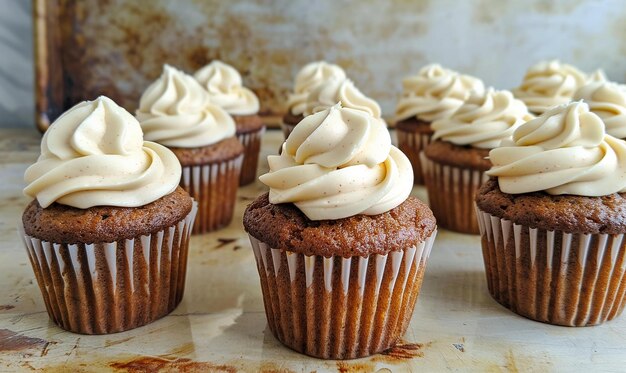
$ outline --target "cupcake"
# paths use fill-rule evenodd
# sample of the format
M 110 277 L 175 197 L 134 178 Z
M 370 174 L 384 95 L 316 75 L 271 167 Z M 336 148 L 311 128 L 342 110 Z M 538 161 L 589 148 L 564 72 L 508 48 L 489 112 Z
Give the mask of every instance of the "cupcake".
M 293 350 L 315 357 L 327 359 L 350 359 L 371 355 L 392 347 L 406 331 L 422 281 L 425 267 L 436 232 L 435 220 L 427 205 L 409 195 L 413 185 L 411 165 L 405 155 L 391 145 L 390 136 L 383 121 L 364 111 L 343 108 L 338 104 L 304 118 L 296 127 L 283 146 L 281 156 L 269 156 L 270 172 L 259 178 L 271 191 L 257 198 L 244 212 L 244 227 L 249 234 L 258 267 L 269 328 L 277 339 Z
M 349 108 L 364 111 L 377 119 L 381 119 L 381 109 L 378 103 L 374 100 L 364 95 L 354 84 L 350 79 L 338 79 L 332 78 L 316 88 L 309 94 L 305 103 L 304 116 L 310 115 L 318 111 L 321 111 L 333 106 L 339 101 L 343 108 Z
M 398 146 L 409 158 L 413 167 L 415 184 L 424 184 L 424 178 L 419 156 L 422 150 L 430 143 L 432 135 L 431 123 L 436 120 L 449 118 L 466 100 L 472 90 L 482 94 L 484 90 L 483 83 L 479 79 L 444 68 L 437 64 L 431 64 L 422 68 L 417 75 L 403 79 L 403 91 L 402 96 L 396 108 L 395 118 Z
M 244 155 L 240 178 L 240 185 L 246 185 L 255 181 L 262 136 L 265 130 L 265 126 L 261 118 L 258 114 L 260 106 L 258 98 L 250 89 L 243 87 L 241 75 L 235 68 L 218 60 L 214 61 L 197 71 L 194 76 L 199 83 L 208 90 L 211 103 L 221 107 L 234 118 L 236 129 L 236 136 L 244 147 Z
M 286 139 L 293 129 L 293 127 L 303 119 L 304 113 L 306 106 L 306 100 L 310 92 L 329 79 L 333 78 L 342 80 L 346 78 L 346 74 L 340 66 L 322 61 L 312 62 L 306 65 L 297 73 L 293 90 L 293 93 L 289 95 L 287 112 L 283 118 L 282 129 Z
M 532 118 L 523 102 L 514 98 L 509 91 L 496 91 L 490 88 L 483 96 L 475 92 L 450 118 L 437 120 L 431 126 L 434 131 L 433 142 L 427 146 L 422 154 L 422 164 L 430 205 L 440 226 L 460 233 L 479 234 L 479 229 L 474 210 L 474 197 L 479 187 L 486 178 L 484 172 L 492 166 L 487 158 L 489 150 L 497 147 L 502 140 L 510 137 L 518 126 Z
M 537 115 L 542 113 L 555 106 L 570 102 L 576 90 L 586 83 L 588 79 L 587 75 L 572 65 L 564 64 L 557 60 L 542 61 L 529 68 L 524 77 L 522 84 L 517 88 L 513 89 L 514 96 L 523 101 L 527 106 L 530 112 Z M 602 75 L 593 74 L 598 78 Z
M 145 139 L 167 146 L 178 158 L 182 166 L 182 176 L 180 184 L 199 203 L 199 209 L 193 232 L 202 233 L 212 231 L 229 224 L 232 219 L 240 177 L 244 148 L 235 136 L 235 123 L 231 116 L 218 106 L 211 103 L 208 94 L 193 77 L 165 64 L 162 75 L 146 89 L 141 98 L 136 114 L 144 133 Z
M 81 334 L 104 334 L 124 331 L 150 323 L 170 313 L 181 301 L 184 289 L 189 238 L 195 214 L 195 206 L 190 196 L 178 186 L 182 168 L 173 153 L 163 146 L 143 140 L 141 128 L 135 118 L 108 98 L 100 97 L 93 101 L 82 102 L 68 110 L 49 127 L 42 140 L 40 158 L 25 171 L 25 195 L 35 199 L 24 210 L 20 230 L 50 318 L 63 329 Z
M 589 83 L 579 89 L 574 96 L 574 100 L 584 100 L 588 105 L 591 111 L 599 116 L 603 121 L 605 125 L 606 131 L 611 136 L 622 139 L 626 139 L 626 85 L 603 81 L 599 81 Z
M 603 121 L 582 102 L 573 102 L 552 109 L 518 128 L 512 137 L 489 154 L 493 167 L 487 174 L 492 177 L 480 190 L 476 198 L 477 212 L 481 228 L 482 246 L 489 291 L 494 299 L 514 312 L 536 321 L 565 326 L 585 326 L 599 324 L 619 316 L 625 305 L 626 279 L 624 275 L 626 259 L 626 194 L 626 142 L 605 134 Z

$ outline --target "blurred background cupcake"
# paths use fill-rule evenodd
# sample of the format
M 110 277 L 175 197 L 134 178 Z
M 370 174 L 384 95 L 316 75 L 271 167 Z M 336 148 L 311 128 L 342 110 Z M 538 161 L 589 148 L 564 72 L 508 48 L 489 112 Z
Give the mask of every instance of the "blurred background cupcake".
M 395 114 L 395 124 L 398 146 L 409 158 L 413 167 L 415 184 L 423 184 L 424 182 L 419 156 L 422 150 L 430 143 L 433 131 L 430 126 L 433 121 L 448 118 L 463 104 L 473 90 L 480 94 L 484 93 L 484 87 L 481 80 L 467 75 L 463 75 L 451 70 L 444 68 L 438 64 L 432 64 L 422 67 L 417 75 L 406 77 L 402 83 L 402 95 L 396 107 Z
M 339 104 L 305 117 L 296 127 L 284 144 L 281 155 L 268 157 L 270 171 L 259 179 L 270 187 L 270 192 L 257 198 L 244 212 L 244 226 L 250 237 L 257 263 L 269 327 L 275 337 L 288 347 L 302 353 L 324 359 L 350 359 L 366 356 L 386 350 L 396 344 L 408 326 L 420 288 L 426 263 L 436 234 L 435 220 L 429 208 L 415 197 L 409 197 L 413 184 L 411 164 L 405 155 L 393 146 L 384 122 L 365 111 L 343 108 Z
M 286 139 L 292 131 L 294 126 L 302 120 L 306 106 L 306 101 L 310 92 L 328 80 L 333 78 L 338 79 L 345 79 L 346 75 L 344 71 L 340 66 L 321 61 L 313 62 L 306 65 L 297 73 L 293 89 L 293 93 L 289 95 L 287 103 L 287 111 L 283 117 L 281 125 L 285 138 Z
M 527 71 L 520 86 L 512 90 L 516 98 L 522 100 L 533 114 L 538 115 L 557 105 L 568 103 L 573 97 L 577 89 L 581 87 L 588 81 L 589 77 L 577 68 L 571 65 L 563 63 L 557 60 L 550 60 L 548 61 L 542 61 L 530 67 Z M 590 76 L 594 79 L 605 79 L 603 72 L 599 71 Z
M 182 165 L 181 185 L 199 204 L 198 216 L 194 226 L 194 233 L 202 233 L 212 231 L 229 224 L 232 219 L 241 169 L 244 148 L 235 136 L 235 122 L 229 114 L 218 106 L 211 103 L 208 94 L 200 84 L 191 76 L 166 64 L 161 76 L 147 88 L 141 97 L 136 116 L 140 123 L 146 139 L 166 146 L 174 152 Z
M 182 168 L 173 153 L 163 146 L 143 140 L 141 128 L 135 118 L 108 98 L 100 97 L 96 100 L 82 102 L 71 108 L 52 124 L 42 139 L 40 157 L 25 173 L 25 194 L 35 199 L 26 208 L 22 217 L 22 235 L 50 318 L 60 327 L 73 332 L 87 334 L 102 334 L 120 332 L 144 325 L 167 315 L 180 303 L 184 292 L 189 239 L 196 209 L 190 196 L 178 186 Z
M 440 226 L 457 232 L 479 234 L 479 229 L 474 210 L 474 197 L 479 187 L 486 179 L 484 172 L 490 168 L 491 164 L 488 158 L 489 150 L 498 147 L 501 141 L 510 137 L 518 126 L 532 118 L 523 102 L 514 98 L 510 91 L 497 91 L 490 87 L 483 95 L 476 92 L 449 118 L 435 121 L 431 126 L 434 131 L 433 140 L 425 149 L 421 158 L 430 205 Z
M 514 312 L 531 319 L 556 325 L 575 326 L 596 325 L 619 316 L 625 305 L 626 281 L 624 264 L 626 260 L 626 194 L 626 142 L 605 134 L 603 121 L 582 102 L 574 102 L 554 108 L 518 128 L 511 139 L 488 154 L 494 166 L 487 172 L 492 178 L 479 191 L 476 202 L 481 231 L 483 252 L 489 291 L 495 300 Z
M 607 133 L 612 136 L 621 139 L 626 139 L 626 85 L 603 81 L 595 81 L 587 84 L 579 89 L 574 96 L 574 100 L 583 100 L 588 104 L 590 111 L 596 114 L 603 120 Z
M 259 100 L 253 91 L 243 86 L 242 78 L 238 71 L 233 67 L 218 60 L 214 60 L 196 72 L 194 76 L 208 92 L 212 104 L 218 105 L 233 117 L 236 127 L 236 136 L 244 147 L 244 155 L 240 178 L 240 185 L 246 185 L 255 181 L 262 136 L 265 131 L 265 126 L 258 113 L 260 109 Z

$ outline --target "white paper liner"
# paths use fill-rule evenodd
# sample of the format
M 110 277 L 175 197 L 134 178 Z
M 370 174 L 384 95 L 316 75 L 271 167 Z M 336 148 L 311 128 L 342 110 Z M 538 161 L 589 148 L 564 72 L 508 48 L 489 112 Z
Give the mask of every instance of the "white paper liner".
M 288 347 L 304 354 L 326 359 L 349 359 L 367 356 L 387 349 L 394 345 L 407 329 L 421 285 L 425 267 L 437 231 L 417 246 L 402 251 L 379 255 L 345 258 L 338 256 L 327 258 L 320 256 L 309 256 L 271 248 L 266 244 L 250 236 L 260 278 L 268 324 L 276 338 Z
M 283 122 L 281 122 L 281 128 L 283 132 L 285 139 L 287 139 L 295 127 L 296 125 L 287 124 Z
M 257 131 L 246 133 L 237 134 L 236 136 L 244 147 L 244 156 L 240 176 L 240 180 L 239 185 L 246 185 L 252 183 L 256 178 L 257 167 L 261 144 L 261 139 L 265 131 L 265 125 Z
M 182 220 L 174 225 L 156 233 L 110 243 L 74 244 L 62 244 L 43 241 L 25 234 L 22 224 L 18 228 L 18 232 L 24 243 L 45 303 L 49 316 L 57 325 L 69 331 L 84 334 L 107 334 L 127 330 L 147 324 L 168 314 L 181 302 L 184 293 L 189 239 L 197 210 L 197 204 L 194 200 L 191 212 Z
M 423 151 L 420 156 L 424 174 L 426 187 L 428 192 L 429 204 L 437 220 L 439 226 L 457 232 L 473 234 L 479 234 L 479 229 L 474 208 L 475 195 L 480 187 L 488 178 L 484 171 L 474 170 L 450 166 L 434 162 L 426 157 Z
M 243 159 L 243 154 L 235 158 L 227 161 L 199 166 L 182 166 L 181 186 L 198 202 L 198 211 L 193 230 L 193 234 L 209 232 L 228 225 L 232 219 L 236 202 L 236 194 L 239 184 L 239 180 Z
M 406 131 L 396 128 L 396 134 L 398 143 L 398 147 L 408 158 L 412 164 L 414 176 L 414 184 L 418 184 L 420 185 L 424 184 L 424 179 L 423 166 L 421 165 L 420 154 L 431 141 L 432 134 Z
M 626 303 L 626 242 L 623 235 L 591 234 L 575 234 L 531 228 L 513 223 L 489 214 L 476 208 L 482 240 L 483 254 L 489 291 L 496 301 L 515 312 L 531 319 L 552 324 L 568 326 L 585 326 L 601 324 L 620 315 Z

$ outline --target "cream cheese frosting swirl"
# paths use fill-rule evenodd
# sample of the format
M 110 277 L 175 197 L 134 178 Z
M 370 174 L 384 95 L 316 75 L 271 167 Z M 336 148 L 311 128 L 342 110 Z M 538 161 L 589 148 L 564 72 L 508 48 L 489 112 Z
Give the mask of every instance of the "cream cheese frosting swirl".
M 431 64 L 422 68 L 417 75 L 405 78 L 402 83 L 403 87 L 402 97 L 398 103 L 395 116 L 397 121 L 404 120 L 413 117 L 430 122 L 440 119 L 449 118 L 464 102 L 469 96 L 471 91 L 484 93 L 484 86 L 481 80 L 467 75 L 463 75 L 445 68 L 438 64 Z
M 363 111 L 343 107 L 338 104 L 306 117 L 296 126 L 293 132 L 283 145 L 282 155 L 268 157 L 270 172 L 258 178 L 270 188 L 269 199 L 272 204 L 293 203 L 311 220 L 341 219 L 359 214 L 374 215 L 388 211 L 405 201 L 412 189 L 413 178 L 412 167 L 407 157 L 391 144 L 390 136 L 383 121 Z
M 576 90 L 587 82 L 587 75 L 572 65 L 564 64 L 557 60 L 540 62 L 528 69 L 520 86 L 513 90 L 514 95 L 525 103 L 531 112 L 540 114 L 557 105 L 568 103 L 572 98 Z
M 294 86 L 294 92 L 288 97 L 288 107 L 292 114 L 297 115 L 303 114 L 306 108 L 306 101 L 310 92 L 328 80 L 333 79 L 337 79 L 342 80 L 346 78 L 345 72 L 340 66 L 321 61 L 313 62 L 306 65 L 297 73 Z
M 306 116 L 333 106 L 339 101 L 344 108 L 350 108 L 364 111 L 377 118 L 381 118 L 381 109 L 378 103 L 374 100 L 364 95 L 354 84 L 350 79 L 330 79 L 313 90 L 307 98 L 306 107 L 304 114 Z
M 588 104 L 576 101 L 571 103 L 558 106 L 521 126 L 515 132 L 512 139 L 503 141 L 502 146 L 490 151 L 489 157 L 494 167 L 486 173 L 498 178 L 500 189 L 506 193 L 514 194 L 544 191 L 553 195 L 567 194 L 592 197 L 608 195 L 617 192 L 626 192 L 626 142 L 605 134 L 603 121 L 595 114 L 589 111 Z
M 431 128 L 435 131 L 432 139 L 441 139 L 462 146 L 469 145 L 476 148 L 492 149 L 498 146 L 503 139 L 509 138 L 520 125 L 533 118 L 522 101 L 515 99 L 510 91 L 496 91 L 490 87 L 485 94 L 473 93 L 470 97 L 450 118 L 438 120 L 432 123 Z
M 193 74 L 196 79 L 208 92 L 212 103 L 218 105 L 232 115 L 252 115 L 258 113 L 260 107 L 259 100 L 253 91 L 243 86 L 242 78 L 238 71 L 232 66 L 217 60 L 216 59 Z
M 180 182 L 181 167 L 175 155 L 168 149 L 161 145 L 143 140 L 143 135 L 139 124 L 134 117 L 107 97 L 102 96 L 93 101 L 86 101 L 78 104 L 67 111 L 52 124 L 44 135 L 41 145 L 41 154 L 36 163 L 27 169 L 24 177 L 28 185 L 24 190 L 25 195 L 36 198 L 41 206 L 45 208 L 55 202 L 82 209 L 99 206 L 138 207 L 154 201 L 174 191 Z
M 603 82 L 591 82 L 580 88 L 576 93 L 574 97 L 575 100 L 584 100 L 589 106 L 590 110 L 599 116 L 604 122 L 607 134 L 622 139 L 626 138 L 626 85 L 609 82 Z
M 145 139 L 171 147 L 181 147 L 186 148 L 201 147 L 213 144 L 235 135 L 235 123 L 231 116 L 224 110 L 218 106 L 211 103 L 209 96 L 202 86 L 191 76 L 166 64 L 162 75 L 146 89 L 141 98 L 139 108 L 136 112 L 136 117 L 139 121 L 144 132 Z

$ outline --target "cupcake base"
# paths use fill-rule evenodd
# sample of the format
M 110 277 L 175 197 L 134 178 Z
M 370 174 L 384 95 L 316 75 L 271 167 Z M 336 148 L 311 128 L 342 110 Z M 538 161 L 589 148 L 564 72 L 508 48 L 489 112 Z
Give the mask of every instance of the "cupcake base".
M 243 159 L 243 153 L 233 159 L 209 164 L 194 166 L 182 166 L 181 186 L 198 202 L 198 214 L 193 229 L 193 235 L 212 231 L 227 225 L 231 222 L 233 216 Z
M 426 147 L 430 143 L 433 132 L 430 128 L 430 123 L 421 121 L 414 119 L 396 123 L 396 132 L 398 147 L 409 159 L 413 168 L 414 180 L 414 184 L 423 185 L 424 181 L 423 169 L 420 158 L 420 154 Z
M 476 208 L 480 230 L 483 253 L 489 292 L 495 300 L 512 311 L 530 319 L 551 324 L 567 326 L 587 326 L 600 324 L 621 315 L 626 303 L 626 242 L 623 235 L 595 234 L 576 234 L 532 228 L 499 218 Z
M 172 226 L 151 234 L 109 243 L 75 244 L 51 243 L 25 234 L 21 225 L 20 232 L 40 288 L 50 318 L 63 329 L 80 334 L 106 334 L 124 331 L 148 324 L 172 312 L 182 300 L 185 284 L 189 240 L 198 205 L 194 202 L 191 212 L 182 220 Z
M 277 339 L 286 346 L 300 353 L 323 359 L 352 359 L 371 355 L 385 350 L 393 346 L 405 332 L 410 321 L 422 281 L 426 263 L 437 231 L 417 246 L 383 255 L 371 255 L 367 257 L 334 257 L 310 256 L 272 248 L 250 235 L 259 273 L 269 328 Z
M 264 126 L 254 132 L 238 133 L 235 137 L 240 141 L 244 148 L 244 157 L 242 163 L 239 184 L 240 186 L 247 185 L 255 181 L 262 137 L 265 132 L 265 128 Z
M 420 156 L 429 198 L 429 204 L 437 220 L 438 225 L 447 229 L 458 232 L 472 234 L 479 234 L 479 227 L 474 208 L 474 198 L 482 183 L 489 178 L 484 171 L 457 167 L 439 163 L 431 160 L 422 152 Z

